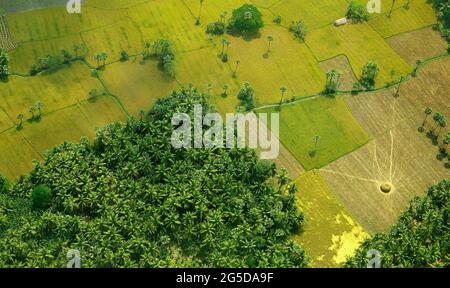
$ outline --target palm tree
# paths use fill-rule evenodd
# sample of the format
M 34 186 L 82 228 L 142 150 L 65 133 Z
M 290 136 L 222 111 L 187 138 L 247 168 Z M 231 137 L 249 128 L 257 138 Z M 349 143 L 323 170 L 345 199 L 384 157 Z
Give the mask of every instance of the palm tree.
M 232 42 L 226 39 L 225 40 L 226 50 L 225 55 L 227 55 L 228 54 L 229 46 L 231 43 Z
M 424 111 L 425 115 L 426 113 L 424 120 L 422 124 L 422 129 L 425 126 L 427 118 L 430 114 L 432 114 L 433 111 L 431 107 L 426 107 L 426 109 Z
M 198 17 L 196 21 L 196 25 L 200 25 L 200 21 L 202 10 L 204 0 L 199 0 L 200 4 L 199 13 Z
M 229 87 L 227 84 L 224 84 L 223 89 L 223 94 L 221 95 L 225 96 L 229 95 L 228 94 L 227 95 Z
M 32 115 L 32 119 L 31 117 L 32 120 L 35 119 L 35 115 L 34 114 L 36 110 L 36 108 L 34 105 L 30 107 L 29 111 Z
M 145 115 L 145 111 L 143 110 L 141 110 L 139 111 L 140 121 L 143 121 Z
M 94 58 L 97 62 L 97 68 L 100 67 L 100 63 L 101 59 L 102 58 L 100 54 L 98 54 L 98 53 L 94 55 Z
M 445 117 L 443 116 L 439 119 L 438 124 L 439 128 L 438 132 L 436 136 L 436 138 L 439 138 L 440 133 L 442 129 L 446 127 L 447 121 Z
M 211 83 L 208 83 L 207 86 L 208 95 L 211 95 L 211 93 L 213 86 Z
M 280 105 L 281 105 L 283 101 L 284 95 L 286 93 L 287 89 L 285 86 L 281 86 L 283 87 L 280 87 L 281 97 L 280 101 Z
M 43 107 L 44 106 L 42 102 L 40 101 L 38 101 L 35 105 L 35 106 L 39 113 L 38 117 L 41 117 L 41 110 Z
M 448 147 L 448 145 L 450 142 L 450 131 L 448 131 L 444 136 L 443 141 L 444 146 L 445 144 L 444 151 L 446 151 Z
M 272 38 L 274 37 L 270 35 L 268 36 L 267 37 L 268 43 L 268 47 L 267 54 L 268 54 L 270 53 L 271 45 L 272 42 L 274 38 Z
M 320 135 L 316 135 L 315 137 L 314 135 L 315 147 L 314 145 L 314 150 L 318 150 L 317 149 L 318 144 L 321 139 Z
M 75 58 L 78 58 L 78 51 L 82 50 L 81 49 L 81 45 L 77 44 L 76 43 L 73 47 L 73 49 L 75 53 Z
M 433 117 L 433 119 L 436 124 L 436 126 L 432 129 L 433 133 L 440 125 L 440 123 L 439 123 L 441 120 L 443 116 L 442 115 L 440 112 L 436 112 Z
M 391 17 L 393 10 L 396 0 L 392 0 L 392 5 L 390 11 L 388 15 L 388 17 Z
M 101 55 L 101 59 L 103 62 L 103 66 L 107 65 L 106 64 L 106 60 L 108 57 L 107 53 L 105 52 L 103 52 L 99 55 Z
M 238 58 L 236 61 L 235 71 L 234 69 L 233 75 L 234 79 L 237 75 L 237 71 L 239 67 L 240 63 L 240 61 Z
M 224 25 L 225 23 L 225 18 L 227 15 L 227 11 L 223 11 L 220 15 L 220 23 L 221 21 Z
M 149 50 L 151 47 L 151 42 L 150 41 L 146 41 L 145 43 L 145 47 L 147 51 L 147 54 L 151 53 L 149 51 Z
M 17 119 L 21 122 L 18 124 L 18 127 L 22 127 L 23 122 L 24 114 L 20 113 L 17 115 Z

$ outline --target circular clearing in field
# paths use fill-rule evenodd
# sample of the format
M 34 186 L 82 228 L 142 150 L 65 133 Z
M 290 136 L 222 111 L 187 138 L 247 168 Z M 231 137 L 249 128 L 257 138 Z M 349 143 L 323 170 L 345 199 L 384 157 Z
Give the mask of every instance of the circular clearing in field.
M 381 192 L 386 193 L 387 193 L 391 192 L 392 188 L 392 184 L 388 182 L 384 182 L 386 183 L 381 184 L 380 188 Z

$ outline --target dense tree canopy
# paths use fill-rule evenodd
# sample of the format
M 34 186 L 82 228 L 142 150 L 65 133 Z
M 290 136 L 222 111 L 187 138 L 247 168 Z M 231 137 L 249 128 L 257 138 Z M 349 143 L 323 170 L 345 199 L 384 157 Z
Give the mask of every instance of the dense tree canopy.
M 450 0 L 429 0 L 431 3 L 436 12 L 438 20 L 439 20 L 439 28 L 443 35 L 447 37 L 450 35 Z
M 363 243 L 352 258 L 348 260 L 346 265 L 350 267 L 367 267 L 367 262 L 366 253 L 371 249 L 375 249 L 381 252 L 381 263 L 382 267 L 450 267 L 450 179 L 446 179 L 434 186 L 429 188 L 426 196 L 418 197 L 412 201 L 407 209 L 400 217 L 398 223 L 391 228 L 389 232 L 385 234 L 381 233 L 375 235 Z
M 94 143 L 84 137 L 79 144 L 65 143 L 48 152 L 41 163 L 36 161 L 34 170 L 14 183 L 11 189 L 0 190 L 0 267 L 66 267 L 66 253 L 71 249 L 80 250 L 82 267 L 229 267 L 291 267 L 304 266 L 306 262 L 304 251 L 287 236 L 299 229 L 303 219 L 295 204 L 295 186 L 284 173 L 277 175 L 274 163 L 258 160 L 255 151 L 248 149 L 173 149 L 170 138 L 173 131 L 171 116 L 176 111 L 192 113 L 194 103 L 203 104 L 205 114 L 210 108 L 203 95 L 190 87 L 160 100 L 142 120 L 131 118 L 124 124 L 112 124 L 98 131 Z M 32 195 L 38 185 L 52 191 L 50 205 L 44 209 L 33 208 Z
M 0 48 L 0 79 L 7 77 L 9 74 L 9 56 L 7 52 L 2 48 Z
M 368 21 L 369 17 L 369 13 L 365 4 L 360 2 L 361 1 L 354 0 L 352 1 L 351 1 L 347 9 L 346 16 L 349 19 L 355 22 L 361 22 Z
M 234 33 L 251 34 L 256 34 L 260 31 L 258 30 L 264 26 L 261 12 L 253 5 L 249 4 L 245 4 L 237 9 L 233 10 L 232 16 L 230 20 L 229 25 L 230 32 Z

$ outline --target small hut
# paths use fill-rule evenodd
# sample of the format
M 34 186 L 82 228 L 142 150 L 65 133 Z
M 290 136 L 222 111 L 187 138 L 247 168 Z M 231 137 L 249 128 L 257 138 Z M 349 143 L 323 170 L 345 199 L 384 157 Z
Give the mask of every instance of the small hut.
M 334 22 L 336 23 L 334 23 L 336 27 L 342 26 L 348 23 L 348 19 L 345 17 L 340 19 L 339 19 Z

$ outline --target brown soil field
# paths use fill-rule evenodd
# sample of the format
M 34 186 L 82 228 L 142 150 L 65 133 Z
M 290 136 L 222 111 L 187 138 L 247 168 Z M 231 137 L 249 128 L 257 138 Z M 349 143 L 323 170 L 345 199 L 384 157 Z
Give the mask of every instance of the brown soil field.
M 393 97 L 393 89 L 389 89 L 379 93 L 367 93 L 354 96 L 346 96 L 345 100 L 353 114 L 373 139 L 366 145 L 354 152 L 341 158 L 321 169 L 321 173 L 325 179 L 346 207 L 363 227 L 371 232 L 384 231 L 397 220 L 398 216 L 413 197 L 424 193 L 427 187 L 449 175 L 449 170 L 445 165 L 445 160 L 440 161 L 436 158 L 437 149 L 426 135 L 417 131 L 424 119 L 423 108 L 430 106 L 448 117 L 450 112 L 450 81 L 448 72 L 450 68 L 450 59 L 446 58 L 429 63 L 419 71 L 418 76 L 401 85 L 399 97 Z M 385 183 L 391 184 L 391 192 L 383 193 L 380 188 Z
M 387 43 L 407 62 L 415 67 L 417 60 L 421 60 L 435 56 L 445 54 L 447 49 L 447 43 L 444 38 L 443 39 L 438 31 L 435 31 L 430 27 L 425 28 L 410 32 L 399 34 L 386 39 Z
M 2 48 L 8 51 L 10 51 L 17 47 L 17 44 L 14 42 L 8 27 L 7 23 L 6 18 L 4 15 L 0 15 L 0 48 Z
M 340 84 L 338 88 L 340 90 L 344 90 L 348 91 L 352 89 L 354 84 L 357 80 L 353 71 L 350 65 L 346 56 L 344 55 L 340 55 L 333 58 L 319 63 L 322 70 L 326 73 L 331 70 L 334 69 L 341 73 L 341 79 Z

